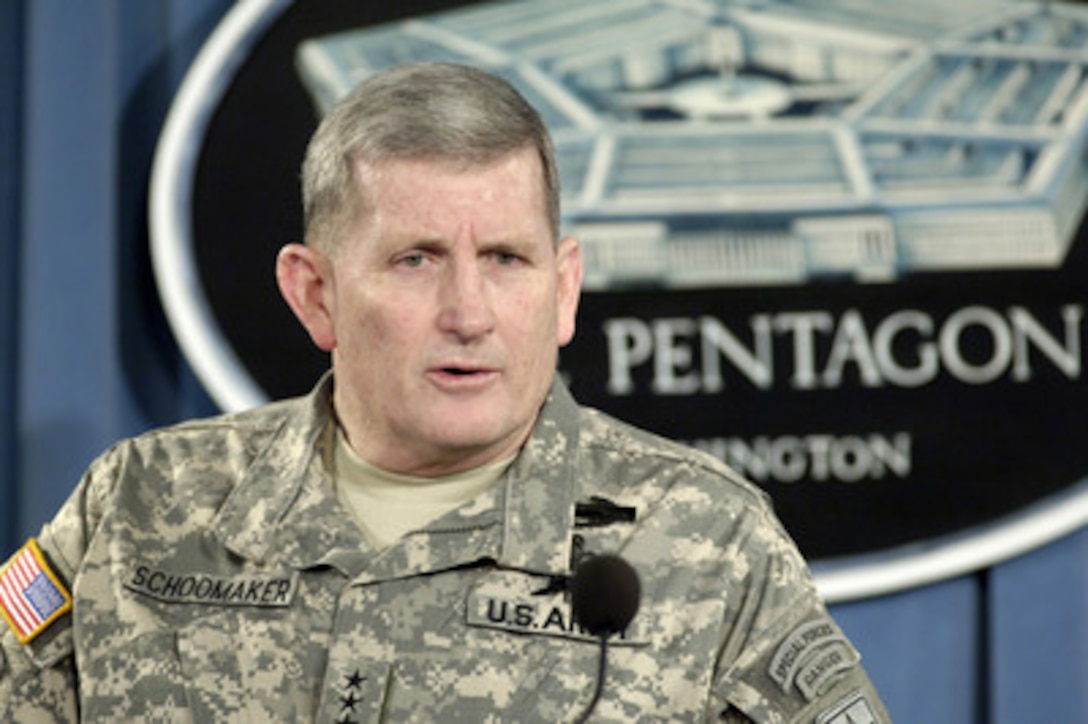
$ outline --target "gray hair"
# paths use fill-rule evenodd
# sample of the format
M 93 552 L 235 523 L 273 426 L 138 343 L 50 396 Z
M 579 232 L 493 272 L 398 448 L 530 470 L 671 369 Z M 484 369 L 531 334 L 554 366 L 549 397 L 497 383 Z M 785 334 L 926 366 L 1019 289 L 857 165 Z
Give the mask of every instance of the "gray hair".
M 355 168 L 357 161 L 376 163 L 393 159 L 450 161 L 470 165 L 485 165 L 521 148 L 534 147 L 542 162 L 546 212 L 554 238 L 559 236 L 559 179 L 552 141 L 539 115 L 509 82 L 475 67 L 446 63 L 416 63 L 394 67 L 367 78 L 328 112 L 309 143 L 301 174 L 306 243 L 330 254 L 358 217 L 362 189 Z

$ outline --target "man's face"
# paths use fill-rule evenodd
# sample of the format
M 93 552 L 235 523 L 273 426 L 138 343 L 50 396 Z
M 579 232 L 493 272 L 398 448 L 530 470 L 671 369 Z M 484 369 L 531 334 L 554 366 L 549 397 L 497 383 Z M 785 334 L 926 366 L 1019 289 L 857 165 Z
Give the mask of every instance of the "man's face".
M 558 349 L 573 337 L 582 267 L 577 243 L 570 238 L 555 246 L 545 211 L 541 164 L 535 150 L 525 147 L 488 166 L 465 167 L 420 160 L 399 160 L 360 165 L 358 171 L 369 194 L 357 224 L 335 256 L 324 294 L 334 338 L 332 345 L 337 413 L 354 449 L 370 463 L 399 472 L 435 475 L 466 469 L 513 455 L 527 437 L 554 374 Z

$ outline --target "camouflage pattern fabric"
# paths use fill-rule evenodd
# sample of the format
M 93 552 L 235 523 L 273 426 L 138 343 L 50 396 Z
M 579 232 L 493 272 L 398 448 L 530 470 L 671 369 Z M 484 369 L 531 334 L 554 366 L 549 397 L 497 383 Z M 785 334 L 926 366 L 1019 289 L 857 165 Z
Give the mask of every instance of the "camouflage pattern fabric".
M 561 722 L 574 720 L 593 696 L 599 647 L 573 623 L 564 583 L 581 555 L 618 552 L 636 568 L 642 583 L 642 605 L 632 624 L 609 646 L 608 675 L 592 721 L 813 722 L 817 724 L 885 722 L 889 719 L 853 648 L 825 612 L 800 556 L 760 492 L 711 457 L 660 439 L 577 405 L 560 382 L 554 385 L 532 437 L 497 487 L 379 553 L 373 550 L 335 496 L 326 463 L 332 439 L 331 377 L 307 397 L 153 432 L 115 446 L 93 464 L 55 519 L 43 528 L 38 543 L 74 596 L 74 608 L 25 646 L 4 626 L 0 667 L 0 721 L 77 721 Z

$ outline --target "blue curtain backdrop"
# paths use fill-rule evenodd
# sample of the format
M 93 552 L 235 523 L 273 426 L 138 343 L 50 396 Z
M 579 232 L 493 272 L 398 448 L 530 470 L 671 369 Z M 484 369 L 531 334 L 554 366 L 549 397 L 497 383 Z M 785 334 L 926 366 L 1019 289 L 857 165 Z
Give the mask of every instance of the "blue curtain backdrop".
M 0 560 L 50 517 L 92 458 L 118 438 L 214 410 L 179 354 L 160 311 L 150 271 L 145 212 L 150 164 L 161 123 L 187 66 L 231 3 L 221 0 L 2 0 L 0 12 Z M 1019 558 L 969 576 L 889 596 L 836 605 L 834 613 L 862 651 L 869 670 L 898 723 L 1088 722 L 1088 532 L 1082 531 Z

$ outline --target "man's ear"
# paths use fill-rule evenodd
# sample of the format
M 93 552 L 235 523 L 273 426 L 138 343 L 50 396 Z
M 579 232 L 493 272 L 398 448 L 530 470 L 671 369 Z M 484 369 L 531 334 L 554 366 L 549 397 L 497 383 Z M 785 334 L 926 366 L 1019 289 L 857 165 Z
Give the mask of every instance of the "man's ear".
M 324 254 L 308 246 L 295 243 L 284 246 L 279 252 L 276 262 L 276 278 L 281 294 L 316 346 L 329 353 L 336 345 L 333 304 L 334 300 L 334 282 L 331 263 Z
M 558 286 L 557 291 L 558 297 L 557 342 L 560 347 L 564 346 L 572 340 L 575 332 L 577 314 L 583 278 L 583 265 L 579 241 L 572 237 L 566 237 L 559 242 L 557 253 Z

